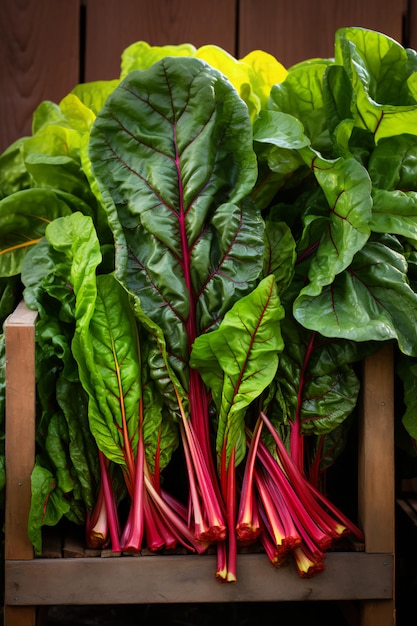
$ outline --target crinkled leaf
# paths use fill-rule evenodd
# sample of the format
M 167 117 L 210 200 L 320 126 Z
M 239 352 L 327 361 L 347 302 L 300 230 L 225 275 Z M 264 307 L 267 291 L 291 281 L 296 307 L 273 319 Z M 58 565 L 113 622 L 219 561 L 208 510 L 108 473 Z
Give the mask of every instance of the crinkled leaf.
M 43 237 L 48 224 L 60 216 L 67 215 L 71 213 L 68 203 L 57 193 L 51 190 L 35 189 L 29 189 L 17 192 L 0 201 L 0 276 L 12 276 L 20 273 L 24 257 L 28 249 L 33 246 Z
M 30 178 L 25 166 L 23 156 L 23 145 L 27 138 L 23 137 L 13 142 L 0 156 L 0 199 L 19 191 L 29 188 L 30 184 Z
M 122 54 L 121 61 L 121 74 L 120 78 L 123 79 L 131 72 L 135 70 L 141 70 L 148 69 L 156 62 L 168 56 L 179 57 L 185 56 L 187 57 L 195 55 L 196 49 L 193 45 L 188 43 L 175 45 L 170 44 L 161 46 L 153 46 L 144 41 L 138 41 L 125 48 Z
M 417 240 L 417 192 L 405 192 L 398 190 L 388 191 L 384 189 L 375 189 L 372 194 L 373 198 L 373 202 L 372 217 L 370 225 L 372 230 L 379 233 L 388 233 L 400 235 L 410 239 Z
M 197 368 L 207 386 L 211 388 L 217 411 L 217 424 L 216 447 L 219 459 L 224 445 L 226 448 L 227 463 L 234 447 L 236 450 L 236 465 L 245 457 L 246 439 L 244 431 L 245 415 L 249 404 L 262 393 L 274 377 L 278 363 L 278 356 L 284 347 L 279 326 L 284 313 L 277 294 L 274 276 L 270 275 L 262 280 L 252 292 L 239 300 L 225 316 L 218 330 L 199 336 L 194 343 L 190 362 L 193 367 Z
M 274 111 L 280 111 L 296 117 L 304 127 L 304 131 L 314 148 L 327 154 L 331 146 L 326 117 L 323 110 L 323 75 L 330 62 L 323 59 L 318 59 L 306 64 L 301 64 L 290 68 L 288 75 L 283 82 L 274 86 L 271 90 L 268 108 Z
M 129 303 L 128 295 L 113 275 L 102 275 L 97 277 L 97 292 L 93 314 L 87 326 L 81 319 L 73 344 L 73 350 L 79 366 L 81 381 L 89 396 L 89 418 L 90 428 L 100 449 L 108 458 L 122 466 L 126 466 L 126 458 L 131 454 L 136 452 L 139 418 L 139 404 L 141 393 L 139 349 L 136 321 Z
M 42 553 L 42 535 L 41 530 L 43 525 L 54 526 L 69 513 L 71 505 L 69 501 L 57 486 L 56 479 L 51 471 L 47 468 L 42 466 L 40 458 L 38 457 L 31 475 L 31 484 L 32 494 L 28 525 L 28 535 L 34 547 L 35 554 L 39 557 Z
M 62 414 L 58 412 L 54 412 L 49 419 L 47 427 L 47 433 L 43 443 L 45 452 L 47 452 L 56 471 L 57 485 L 63 493 L 70 493 L 74 487 L 74 479 L 71 473 L 71 463 L 69 458 L 68 449 L 69 438 L 67 424 Z
M 107 98 L 118 85 L 120 81 L 117 79 L 106 81 L 96 81 L 78 84 L 73 89 L 71 93 L 75 95 L 86 107 L 96 115 L 99 113 Z
M 318 296 L 312 297 L 301 291 L 294 304 L 294 315 L 301 324 L 308 328 L 316 330 L 328 337 L 342 337 L 357 341 L 384 341 L 396 339 L 401 350 L 406 354 L 413 355 L 417 354 L 417 294 L 411 289 L 407 277 L 407 264 L 403 255 L 387 246 L 383 242 L 369 241 L 355 256 L 349 268 L 337 276 L 332 284 L 324 288 Z
M 407 53 L 404 47 L 393 39 L 381 33 L 359 27 L 350 27 L 337 30 L 335 44 L 335 62 L 344 66 L 350 78 L 355 95 L 351 106 L 358 127 L 369 129 L 375 136 L 377 143 L 381 138 L 409 132 L 417 123 L 417 104 L 408 87 L 408 78 L 414 70 L 410 67 Z
M 59 190 L 73 195 L 83 201 L 89 207 L 88 212 L 92 212 L 95 205 L 95 198 L 91 192 L 87 179 L 81 167 L 80 152 L 82 132 L 71 128 L 54 125 L 47 125 L 41 129 L 32 137 L 25 141 L 24 150 L 25 165 L 32 178 L 32 186 L 48 189 Z
M 413 134 L 404 134 L 400 135 L 381 139 L 372 152 L 369 159 L 368 169 L 373 185 L 378 188 L 387 190 L 416 191 L 417 189 L 416 177 L 417 165 L 417 136 Z
M 197 58 L 163 58 L 147 70 L 132 72 L 109 97 L 93 127 L 90 143 L 90 158 L 116 239 L 116 272 L 129 290 L 138 295 L 143 309 L 165 332 L 172 359 L 183 386 L 187 387 L 187 377 L 179 371 L 187 363 L 190 341 L 209 324 L 214 325 L 233 302 L 253 287 L 261 269 L 263 222 L 257 210 L 239 204 L 251 191 L 257 175 L 256 158 L 252 148 L 251 125 L 247 108 L 228 81 L 217 71 Z
M 309 295 L 317 295 L 323 286 L 331 284 L 335 276 L 348 267 L 356 252 L 362 248 L 369 237 L 372 204 L 370 180 L 366 169 L 353 158 L 340 158 L 333 161 L 326 160 L 305 147 L 302 152 L 305 159 L 311 168 L 323 192 L 326 202 L 317 215 L 312 210 L 304 215 L 304 237 L 308 243 L 300 243 L 299 254 L 313 254 L 308 273 L 309 283 L 302 291 Z M 308 231 L 312 228 L 317 229 L 314 239 Z
M 279 402 L 273 408 L 274 420 L 288 425 L 298 420 L 300 425 L 301 435 L 322 435 L 330 432 L 344 421 L 353 411 L 357 403 L 359 388 L 359 380 L 350 364 L 363 358 L 363 351 L 352 342 L 329 340 L 318 334 L 314 334 L 297 324 L 292 320 L 286 318 L 281 325 L 285 349 L 281 355 L 275 381 L 278 386 L 277 390 Z
M 183 57 L 194 57 L 204 60 L 212 67 L 219 70 L 229 79 L 245 102 L 252 117 L 267 103 L 272 86 L 282 81 L 286 76 L 288 72 L 276 58 L 261 50 L 255 50 L 251 52 L 242 59 L 238 59 L 219 46 L 211 44 L 203 45 L 197 49 L 191 44 L 152 46 L 146 42 L 139 41 L 126 48 L 122 55 L 121 78 L 125 78 L 133 70 L 149 68 L 156 62 L 168 56 Z
M 263 275 L 274 274 L 276 282 L 278 293 L 282 293 L 290 283 L 293 277 L 296 258 L 296 244 L 290 228 L 285 222 L 276 222 L 271 220 L 267 220 L 265 230 L 265 245 Z
M 251 68 L 250 79 L 252 89 L 259 99 L 260 109 L 266 108 L 270 95 L 271 90 L 273 86 L 283 82 L 288 74 L 288 70 L 272 55 L 263 50 L 253 50 L 239 60 L 246 64 Z
M 97 489 L 99 478 L 99 469 L 97 447 L 89 428 L 87 395 L 78 381 L 72 382 L 67 380 L 61 375 L 56 383 L 56 398 L 66 420 L 68 432 L 68 452 L 72 463 L 73 471 L 76 475 L 80 486 L 82 498 L 88 511 L 92 511 L 96 501 Z
M 302 179 L 310 173 L 297 149 L 310 145 L 310 139 L 305 135 L 302 123 L 295 117 L 287 113 L 273 110 L 261 110 L 253 125 L 254 141 L 259 167 L 259 177 L 251 197 L 261 209 L 266 208 L 274 198 L 275 194 L 284 186 L 290 184 L 302 184 Z
M 297 117 L 285 112 L 270 110 L 264 110 L 260 112 L 254 125 L 254 141 L 273 145 L 279 148 L 296 150 L 310 145 L 310 140 L 305 133 L 304 128 L 301 122 Z
M 45 234 L 51 245 L 66 258 L 70 268 L 70 284 L 76 297 L 76 305 L 74 315 L 78 322 L 87 325 L 94 309 L 96 290 L 96 270 L 102 259 L 99 243 L 93 223 L 89 217 L 77 212 L 67 217 L 54 220 L 48 227 Z

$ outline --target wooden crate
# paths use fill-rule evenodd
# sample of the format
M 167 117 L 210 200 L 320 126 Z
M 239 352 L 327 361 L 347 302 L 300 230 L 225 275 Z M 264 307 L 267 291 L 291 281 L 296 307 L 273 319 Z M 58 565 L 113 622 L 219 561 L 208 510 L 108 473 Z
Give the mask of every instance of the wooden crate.
M 61 605 L 150 604 L 201 602 L 217 602 L 352 601 L 359 609 L 354 623 L 364 626 L 393 626 L 395 622 L 394 472 L 393 361 L 391 346 L 386 346 L 363 362 L 361 414 L 359 444 L 359 522 L 365 533 L 365 544 L 361 551 L 329 552 L 326 557 L 326 570 L 315 578 L 302 580 L 292 567 L 276 569 L 269 562 L 265 554 L 240 553 L 238 563 L 238 582 L 220 585 L 214 578 L 215 555 L 124 556 L 109 558 L 98 558 L 93 556 L 62 558 L 34 558 L 32 547 L 27 535 L 27 525 L 30 502 L 30 477 L 34 462 L 35 418 L 35 334 L 36 314 L 21 303 L 5 323 L 6 347 L 6 458 L 5 591 L 4 626 L 34 626 L 36 622 L 36 607 Z
M 32 113 L 40 102 L 47 99 L 58 102 L 79 82 L 118 78 L 120 71 L 120 56 L 124 48 L 138 40 L 144 40 L 153 45 L 192 43 L 197 47 L 215 43 L 239 58 L 258 48 L 275 55 L 286 67 L 310 57 L 331 57 L 334 53 L 334 37 L 336 29 L 347 26 L 360 26 L 379 31 L 408 46 L 417 48 L 417 0 L 297 0 L 174 0 L 49 0 L 2 0 L 0 24 L 0 153 L 16 139 L 31 133 Z

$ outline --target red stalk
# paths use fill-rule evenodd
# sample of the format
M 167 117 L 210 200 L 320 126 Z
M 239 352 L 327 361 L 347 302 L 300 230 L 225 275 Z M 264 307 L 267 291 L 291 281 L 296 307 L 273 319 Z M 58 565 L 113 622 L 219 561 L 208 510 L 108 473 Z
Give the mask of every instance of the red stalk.
M 345 515 L 311 484 L 307 480 L 298 470 L 287 451 L 276 430 L 268 419 L 265 414 L 261 412 L 261 416 L 272 435 L 276 444 L 280 460 L 284 464 L 284 468 L 290 482 L 303 494 L 303 498 L 323 520 L 323 524 L 327 523 L 335 537 L 339 537 L 345 533 L 350 532 L 360 540 L 364 541 L 364 536 L 362 531 L 348 519 Z M 326 509 L 331 513 L 334 517 L 329 514 Z
M 140 551 L 142 545 L 144 530 L 144 448 L 142 432 L 142 418 L 140 421 L 138 447 L 133 485 L 134 485 L 130 507 L 129 518 L 122 539 L 123 551 L 131 551 L 135 552 Z
M 119 538 L 119 526 L 116 503 L 111 484 L 111 481 L 109 471 L 109 461 L 100 450 L 98 450 L 101 474 L 101 479 L 103 486 L 103 495 L 105 503 L 112 549 L 113 552 L 120 552 L 121 548 Z
M 262 505 L 260 509 L 261 518 L 262 518 L 269 531 L 269 533 L 273 541 L 277 548 L 281 548 L 283 552 L 287 552 L 294 540 L 293 538 L 287 538 L 285 529 L 282 523 L 280 513 L 277 509 L 274 498 L 271 492 L 268 488 L 263 472 L 256 470 L 254 476 L 256 485 Z M 265 518 L 262 517 L 264 513 Z
M 302 524 L 306 530 L 317 545 L 323 550 L 328 549 L 332 542 L 333 535 L 328 528 L 323 529 L 322 516 L 325 512 L 319 509 L 309 507 L 310 501 L 307 481 L 305 479 L 302 489 L 296 490 L 294 484 L 288 478 L 280 464 L 276 462 L 264 444 L 261 443 L 259 447 L 259 457 L 269 473 L 274 477 L 274 481 L 285 498 L 292 517 L 298 529 Z M 336 528 L 336 522 L 331 518 L 334 528 Z
M 292 549 L 301 543 L 301 538 L 294 519 L 294 512 L 291 506 L 291 502 L 288 502 L 285 496 L 270 474 L 266 471 L 263 470 L 258 472 L 260 478 L 262 477 L 264 488 L 272 500 L 272 504 L 275 508 L 277 516 L 281 523 L 281 531 L 284 538 L 282 542 L 287 545 L 289 549 Z
M 179 395 L 177 395 L 186 442 L 186 448 L 189 452 L 192 461 L 193 471 L 189 477 L 191 487 L 193 480 L 192 475 L 195 471 L 195 477 L 199 492 L 201 496 L 203 507 L 202 513 L 208 528 L 198 538 L 202 541 L 218 541 L 226 538 L 226 528 L 222 512 L 217 495 L 214 488 L 213 483 L 198 440 L 195 435 L 193 427 L 186 417 Z M 201 521 L 201 517 L 197 521 Z
M 227 582 L 227 556 L 226 539 L 221 541 L 217 542 L 217 560 L 216 579 L 220 582 Z
M 265 551 L 268 558 L 274 567 L 282 567 L 282 565 L 286 565 L 288 562 L 288 552 L 282 550 L 279 546 L 278 548 L 272 540 L 270 533 L 264 528 L 261 533 L 260 537 L 262 545 Z
M 229 464 L 227 470 L 227 494 L 226 492 L 227 514 L 228 544 L 227 582 L 236 582 L 237 578 L 237 554 L 236 523 L 236 486 L 235 447 L 233 447 L 229 460 Z M 223 447 L 226 448 L 226 442 Z
M 208 407 L 208 395 L 204 384 L 197 370 L 189 367 L 189 398 L 191 422 L 193 426 L 194 432 L 204 459 L 205 468 L 204 472 L 206 475 L 203 479 L 208 481 L 209 489 L 215 496 L 209 496 L 208 503 L 203 496 L 205 506 L 214 507 L 214 501 L 210 504 L 211 497 L 215 497 L 218 501 L 216 508 L 220 509 L 219 503 L 221 499 L 217 481 L 217 475 L 210 443 Z M 188 340 L 189 353 L 191 354 L 192 346 L 197 336 L 196 305 L 196 295 L 194 291 L 191 273 L 191 262 L 190 243 L 188 237 L 186 220 L 187 214 L 184 203 L 180 153 L 179 155 L 176 137 L 174 139 L 176 153 L 175 159 L 178 181 L 179 201 L 178 222 L 181 245 L 181 254 L 179 261 L 189 296 L 189 313 L 185 324 Z M 224 522 L 220 522 L 220 528 L 216 530 L 217 521 L 211 521 L 211 512 L 207 511 L 208 521 L 214 540 L 222 540 Z M 198 481 L 200 480 L 197 471 Z
M 267 515 L 261 503 L 259 509 L 262 529 L 261 531 L 260 538 L 261 542 L 270 561 L 275 567 L 280 567 L 288 561 L 288 556 L 290 552 L 288 545 L 284 542 L 278 545 L 276 543 L 273 538 L 273 533 Z
M 241 491 L 239 509 L 236 528 L 238 541 L 248 544 L 254 542 L 259 535 L 261 530 L 259 525 L 259 521 L 253 487 L 253 478 L 255 461 L 263 422 L 261 418 L 258 418 L 253 433 L 246 461 Z
M 99 549 L 103 548 L 106 544 L 108 539 L 108 524 L 106 506 L 104 496 L 103 482 L 101 480 L 100 484 L 98 497 L 92 514 L 87 516 L 86 527 L 86 544 L 88 548 Z
M 204 520 L 200 504 L 200 498 L 196 482 L 195 475 L 188 443 L 185 433 L 183 425 L 180 423 L 180 430 L 181 434 L 189 481 L 190 504 L 192 509 L 194 531 L 197 538 L 200 539 L 209 535 L 209 529 Z
M 165 546 L 166 540 L 165 533 L 165 529 L 161 529 L 159 522 L 160 516 L 157 512 L 149 495 L 145 490 L 144 501 L 143 499 L 144 509 L 146 545 L 150 550 L 155 551 L 161 550 Z
M 305 545 L 301 545 L 293 551 L 293 555 L 299 575 L 303 578 L 310 578 L 315 575 L 323 571 L 325 567 L 323 559 L 315 558 L 308 550 Z
M 171 532 L 176 534 L 179 542 L 191 551 L 201 554 L 207 550 L 207 545 L 197 540 L 192 532 L 182 518 L 177 515 L 168 505 L 153 485 L 150 476 L 145 473 L 145 486 L 156 507 L 159 512 L 170 525 Z
M 304 437 L 301 433 L 301 412 L 303 397 L 306 374 L 313 348 L 316 332 L 313 331 L 304 357 L 299 382 L 297 396 L 297 406 L 294 421 L 291 422 L 290 447 L 290 455 L 296 465 L 300 471 L 304 471 Z

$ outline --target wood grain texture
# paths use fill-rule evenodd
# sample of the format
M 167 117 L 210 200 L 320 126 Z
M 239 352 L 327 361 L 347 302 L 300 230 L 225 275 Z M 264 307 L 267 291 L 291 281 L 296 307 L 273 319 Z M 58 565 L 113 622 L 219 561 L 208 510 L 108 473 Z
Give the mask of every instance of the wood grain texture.
M 393 594 L 393 555 L 371 555 L 353 552 L 333 552 L 326 555 L 326 570 L 313 578 L 305 579 L 300 578 L 293 564 L 280 568 L 274 568 L 265 554 L 239 554 L 236 584 L 221 584 L 215 579 L 216 555 L 158 556 L 104 558 L 36 559 L 30 561 L 6 561 L 5 568 L 6 575 L 5 602 L 10 605 L 45 604 L 59 605 L 64 604 L 84 605 L 95 604 L 143 604 L 188 603 L 192 597 L 194 602 L 251 602 L 362 599 L 369 598 L 374 600 L 391 598 Z
M 32 112 L 43 99 L 58 101 L 78 82 L 79 72 L 79 0 L 2 0 L 0 23 L 0 152 L 15 140 L 31 132 Z
M 33 559 L 33 548 L 28 536 L 28 520 L 31 496 L 30 480 L 35 458 L 35 328 L 36 312 L 29 310 L 22 302 L 11 316 L 7 318 L 5 324 L 6 362 L 6 434 L 5 445 L 6 479 L 5 536 L 5 558 L 14 559 Z
M 240 0 L 239 23 L 239 56 L 243 55 L 254 49 L 262 49 L 274 55 L 286 68 L 305 59 L 316 57 L 331 57 L 334 53 L 334 37 L 336 29 L 346 26 L 360 26 L 380 31 L 401 42 L 403 18 L 406 5 L 405 0 L 339 0 L 335 2 L 331 0 L 264 0 Z
M 363 364 L 361 412 L 359 446 L 359 511 L 360 523 L 365 535 L 365 548 L 367 552 L 395 552 L 395 475 L 394 452 L 394 391 L 393 346 L 388 344 L 376 353 L 366 359 Z
M 118 78 L 120 71 L 120 56 L 125 48 L 136 41 L 143 40 L 152 45 L 191 43 L 197 47 L 207 44 L 216 44 L 234 55 L 236 38 L 236 0 L 212 0 L 208 2 L 201 0 L 152 0 L 120 0 L 116 3 L 112 0 L 86 0 L 86 42 L 85 77 L 86 81 Z
M 4 608 L 4 622 L 3 626 L 36 626 L 36 610 L 35 606 L 21 607 L 6 606 Z

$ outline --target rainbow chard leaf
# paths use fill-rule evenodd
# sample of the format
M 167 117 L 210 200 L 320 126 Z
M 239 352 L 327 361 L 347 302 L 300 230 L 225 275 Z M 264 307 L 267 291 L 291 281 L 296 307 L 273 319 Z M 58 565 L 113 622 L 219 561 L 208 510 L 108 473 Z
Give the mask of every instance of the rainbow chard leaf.
M 190 347 L 197 334 L 215 325 L 232 303 L 252 288 L 261 268 L 263 222 L 252 207 L 239 205 L 251 190 L 257 175 L 256 159 L 252 147 L 251 126 L 246 107 L 230 84 L 221 74 L 198 59 L 188 57 L 180 59 L 163 59 L 147 70 L 132 72 L 111 95 L 96 121 L 91 134 L 90 155 L 95 175 L 108 210 L 117 243 L 116 252 L 117 274 L 130 290 L 139 296 L 144 310 L 165 331 L 169 351 L 177 358 L 176 367 L 188 361 Z
M 91 133 L 89 152 L 93 172 L 108 213 L 116 244 L 116 275 L 130 292 L 139 298 L 142 309 L 162 330 L 166 338 L 170 366 L 188 396 L 190 420 L 213 484 L 216 480 L 210 441 L 207 392 L 197 371 L 189 368 L 190 351 L 196 337 L 217 327 L 224 315 L 234 303 L 253 289 L 262 270 L 264 223 L 259 211 L 248 199 L 257 178 L 257 160 L 252 144 L 252 127 L 247 106 L 225 76 L 200 59 L 187 57 L 176 58 L 166 57 L 147 69 L 132 71 L 109 97 L 94 124 Z
M 288 317 L 282 323 L 282 333 L 285 344 L 285 351 L 281 354 L 277 372 L 274 382 L 276 386 L 275 396 L 268 409 L 275 426 L 279 432 L 285 433 L 289 431 L 288 439 L 291 456 L 300 469 L 304 469 L 305 463 L 304 443 L 306 435 L 326 435 L 342 424 L 353 411 L 357 403 L 359 388 L 359 381 L 351 364 L 358 361 L 374 349 L 372 343 L 363 344 L 342 340 L 336 341 L 307 330 Z
M 41 240 L 49 223 L 63 215 L 69 215 L 72 210 L 71 204 L 66 201 L 65 194 L 45 189 L 27 189 L 15 193 L 0 200 L 0 276 L 12 276 L 20 274 L 24 257 L 27 251 Z
M 399 43 L 380 33 L 360 28 L 341 28 L 336 32 L 335 45 L 335 62 L 343 66 L 353 87 L 354 94 L 352 98 L 351 109 L 357 127 L 367 129 L 373 133 L 376 143 L 382 138 L 409 132 L 417 121 L 417 108 L 413 86 L 415 91 L 415 80 L 413 64 L 409 62 L 407 50 Z
M 83 327 L 76 352 L 80 370 L 80 377 L 90 397 L 89 410 L 90 427 L 99 447 L 107 457 L 123 466 L 128 473 L 134 476 L 134 459 L 136 450 L 139 413 L 139 400 L 141 395 L 139 349 L 136 322 L 129 304 L 128 295 L 112 274 L 97 276 L 97 296 L 93 315 L 88 326 Z
M 411 356 L 416 356 L 417 336 L 417 295 L 410 286 L 407 274 L 407 263 L 404 256 L 381 241 L 371 240 L 355 256 L 351 265 L 343 272 L 337 276 L 332 284 L 324 288 L 318 296 L 312 297 L 306 292 L 301 291 L 294 304 L 294 314 L 297 320 L 307 328 L 314 329 L 329 337 L 347 338 L 356 341 L 385 341 L 395 339 L 401 351 Z
M 270 275 L 261 281 L 253 291 L 236 303 L 225 316 L 220 326 L 217 330 L 198 337 L 194 343 L 190 364 L 198 369 L 204 381 L 212 390 L 218 417 L 217 440 L 217 449 L 219 464 L 224 446 L 226 446 L 226 459 L 228 464 L 232 449 L 236 449 L 236 465 L 241 462 L 246 452 L 245 417 L 249 404 L 261 394 L 274 378 L 278 364 L 279 355 L 284 346 L 280 329 L 280 321 L 283 317 L 284 311 L 277 295 L 274 276 Z

